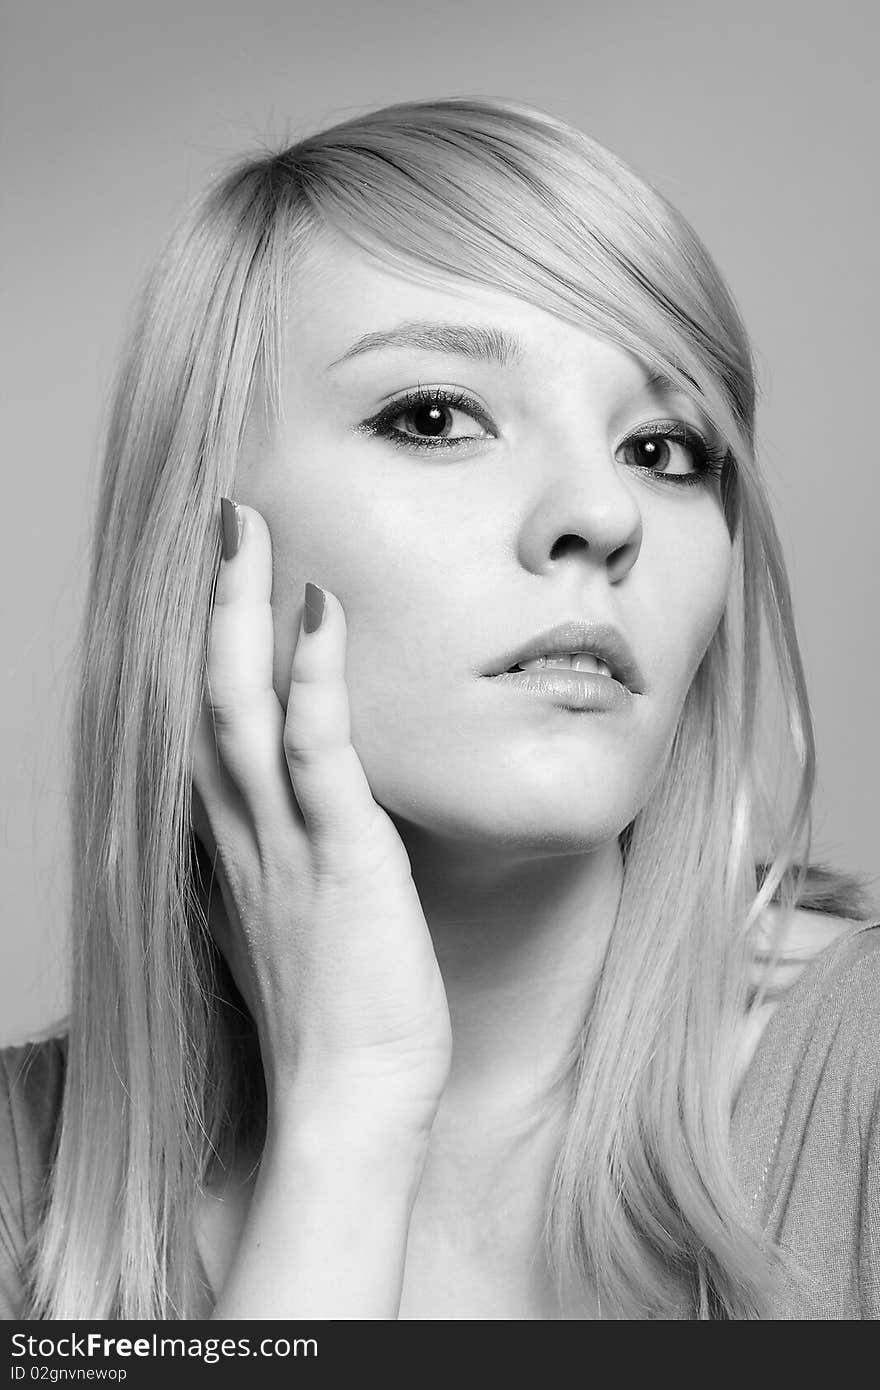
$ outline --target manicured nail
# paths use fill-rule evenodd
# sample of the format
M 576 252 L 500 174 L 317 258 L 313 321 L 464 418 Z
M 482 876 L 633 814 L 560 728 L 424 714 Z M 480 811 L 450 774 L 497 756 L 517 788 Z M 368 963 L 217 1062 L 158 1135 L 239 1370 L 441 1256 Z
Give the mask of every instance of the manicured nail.
M 241 536 L 241 516 L 238 508 L 235 503 L 226 497 L 221 497 L 221 512 L 223 555 L 224 559 L 228 561 L 234 558 L 238 550 Z
M 304 628 L 306 633 L 312 633 L 318 629 L 322 621 L 325 608 L 325 595 L 322 589 L 310 582 L 305 583 Z

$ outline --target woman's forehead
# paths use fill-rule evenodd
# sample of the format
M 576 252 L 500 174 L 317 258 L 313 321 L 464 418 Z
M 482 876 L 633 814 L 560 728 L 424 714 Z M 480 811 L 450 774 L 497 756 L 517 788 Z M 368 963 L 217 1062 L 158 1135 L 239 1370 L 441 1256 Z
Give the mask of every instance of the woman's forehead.
M 289 311 L 290 350 L 303 365 L 337 379 L 374 370 L 382 364 L 429 360 L 429 355 L 453 357 L 507 371 L 523 371 L 584 361 L 593 376 L 610 377 L 634 391 L 674 390 L 672 383 L 635 354 L 513 294 L 473 281 L 425 271 L 424 280 L 403 273 L 341 239 L 312 252 L 297 277 Z

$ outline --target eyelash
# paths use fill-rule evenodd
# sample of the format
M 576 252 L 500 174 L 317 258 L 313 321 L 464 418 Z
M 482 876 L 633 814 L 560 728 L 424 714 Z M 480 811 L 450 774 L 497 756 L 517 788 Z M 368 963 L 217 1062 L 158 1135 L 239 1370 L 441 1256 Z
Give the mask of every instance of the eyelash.
M 398 448 L 431 451 L 454 448 L 474 441 L 469 438 L 450 440 L 439 437 L 435 439 L 422 439 L 392 428 L 392 421 L 401 415 L 420 408 L 446 406 L 462 410 L 477 419 L 485 429 L 489 427 L 481 409 L 475 401 L 460 392 L 438 387 L 428 389 L 420 387 L 385 407 L 379 414 L 364 423 L 359 429 L 370 436 L 383 438 Z M 719 478 L 729 457 L 727 449 L 713 445 L 691 426 L 675 420 L 662 420 L 641 427 L 630 434 L 620 447 L 637 440 L 661 438 L 680 443 L 694 454 L 695 471 L 689 474 L 668 474 L 646 465 L 630 465 L 663 482 L 679 486 L 706 485 L 710 480 Z

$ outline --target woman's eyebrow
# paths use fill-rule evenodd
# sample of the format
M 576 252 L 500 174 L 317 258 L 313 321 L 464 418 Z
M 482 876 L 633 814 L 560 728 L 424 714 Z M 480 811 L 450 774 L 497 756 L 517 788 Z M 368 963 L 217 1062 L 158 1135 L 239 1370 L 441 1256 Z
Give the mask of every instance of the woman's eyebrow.
M 328 370 L 364 353 L 385 348 L 412 348 L 428 351 L 450 353 L 506 367 L 521 364 L 526 354 L 523 342 L 515 335 L 502 329 L 482 325 L 428 320 L 406 320 L 388 329 L 372 331 L 358 338 L 337 358 L 328 365 Z M 635 391 L 639 395 L 656 393 L 679 396 L 686 394 L 664 372 L 653 369 Z
M 658 370 L 652 370 L 638 389 L 638 394 L 657 393 L 671 395 L 684 395 L 688 394 L 666 374 Z
M 523 344 L 517 337 L 503 330 L 480 325 L 418 320 L 407 320 L 389 329 L 371 332 L 355 340 L 340 357 L 329 364 L 331 368 L 366 352 L 388 347 L 405 347 L 437 352 L 454 353 L 470 358 L 506 366 L 520 363 L 524 354 Z

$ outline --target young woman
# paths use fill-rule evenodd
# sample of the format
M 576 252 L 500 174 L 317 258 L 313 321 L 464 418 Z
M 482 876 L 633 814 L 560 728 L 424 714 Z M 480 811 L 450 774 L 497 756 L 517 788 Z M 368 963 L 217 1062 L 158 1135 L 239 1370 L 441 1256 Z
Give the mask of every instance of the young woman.
M 814 747 L 783 562 L 754 455 L 754 383 L 747 335 L 712 260 L 682 216 L 605 149 L 551 117 L 515 103 L 464 99 L 389 106 L 240 165 L 195 205 L 148 283 L 117 389 L 96 524 L 76 730 L 72 1011 L 58 1037 L 4 1053 L 2 1285 L 7 1314 L 51 1318 L 715 1318 L 876 1316 L 879 1310 L 877 1097 L 880 946 L 847 882 L 807 866 Z M 788 804 L 760 784 L 758 703 L 762 630 L 776 664 L 796 771 Z

